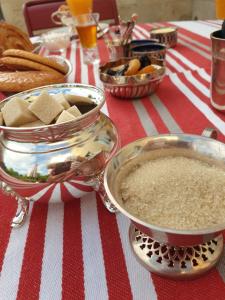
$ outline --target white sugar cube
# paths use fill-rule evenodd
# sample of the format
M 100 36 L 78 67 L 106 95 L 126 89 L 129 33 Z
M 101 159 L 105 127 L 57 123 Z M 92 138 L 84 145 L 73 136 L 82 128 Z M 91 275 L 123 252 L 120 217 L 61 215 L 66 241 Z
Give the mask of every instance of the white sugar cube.
M 37 117 L 28 109 L 29 105 L 29 103 L 24 100 L 17 97 L 15 97 L 6 103 L 2 109 L 3 118 L 6 126 L 14 127 L 23 125 L 24 124 L 32 122 L 37 120 Z
M 45 91 L 43 91 L 37 98 L 37 99 L 33 101 L 34 102 L 29 105 L 29 110 L 34 114 L 43 122 L 47 125 L 51 123 L 55 118 L 55 117 L 64 110 L 63 106 L 59 103 L 50 95 Z
M 70 104 L 68 102 L 65 98 L 63 94 L 56 94 L 55 96 L 54 94 L 54 99 L 63 106 L 66 111 L 69 107 L 70 109 Z
M 79 110 L 75 104 L 74 106 L 71 106 L 68 110 L 67 108 L 67 112 L 68 112 L 73 115 L 73 116 L 78 117 L 81 115 L 82 115 L 80 111 Z
M 77 118 L 70 113 L 64 110 L 59 116 L 56 122 L 56 124 L 62 123 L 74 120 Z

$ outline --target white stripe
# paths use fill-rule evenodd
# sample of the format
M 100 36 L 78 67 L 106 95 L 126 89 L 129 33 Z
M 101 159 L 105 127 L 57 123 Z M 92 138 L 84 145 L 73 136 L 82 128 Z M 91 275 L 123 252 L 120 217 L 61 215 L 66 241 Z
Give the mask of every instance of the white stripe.
M 49 203 L 57 203 L 62 202 L 61 193 L 60 185 L 59 183 L 57 184 L 56 185 L 54 189 L 51 197 L 49 201 Z
M 129 243 L 129 237 L 128 233 L 129 227 L 129 220 L 119 213 L 116 217 L 117 217 L 117 221 L 124 254 L 130 283 L 133 297 L 133 300 L 156 300 L 157 297 L 154 285 L 151 277 L 151 273 L 144 269 L 136 259 L 133 254 Z
M 9 240 L 3 263 L 0 279 L 0 300 L 13 300 L 17 298 L 17 294 L 18 288 L 23 259 L 25 246 L 30 222 L 30 216 L 32 212 L 32 206 L 33 208 L 32 202 L 30 206 L 29 214 L 24 225 L 17 229 L 12 229 Z
M 209 82 L 211 82 L 211 76 L 205 71 L 206 70 L 201 68 L 197 70 L 198 74 L 204 79 Z
M 80 57 L 81 61 L 80 65 L 81 67 L 81 83 L 85 84 L 89 84 L 88 73 L 88 68 L 87 63 L 86 65 L 83 61 L 83 54 L 82 47 L 79 48 L 80 53 Z
M 90 193 L 92 194 L 87 195 L 81 199 L 81 215 L 82 237 L 83 254 L 84 268 L 84 276 L 85 298 L 87 300 L 104 300 L 108 299 L 108 293 L 106 279 L 102 246 L 98 219 L 97 206 L 96 202 L 95 193 Z M 109 236 L 110 239 L 110 233 Z
M 70 59 L 69 59 L 72 66 L 72 71 L 71 73 L 68 77 L 67 82 L 72 83 L 74 83 L 75 78 L 76 66 L 76 43 L 77 42 L 73 41 L 71 43 L 71 48 Z
M 193 63 L 188 59 L 184 56 L 182 55 L 177 51 L 173 49 L 169 49 L 167 50 L 170 54 L 171 52 L 175 57 L 179 59 L 191 69 L 194 70 L 198 69 L 199 67 Z
M 172 57 L 167 54 L 167 60 L 171 66 L 172 65 L 178 72 L 186 72 L 186 70 L 175 61 Z
M 197 109 L 201 111 L 209 121 L 223 133 L 225 132 L 225 122 L 220 119 L 211 109 L 209 106 L 208 106 L 199 98 L 186 86 L 182 83 L 182 81 L 178 78 L 177 74 L 172 74 L 170 77 L 172 82 L 176 85 L 181 92 L 193 103 L 193 105 L 197 107 Z
M 40 289 L 39 299 L 42 300 L 50 299 L 59 300 L 61 299 L 62 287 L 62 270 L 63 248 L 63 226 L 64 210 L 64 206 L 61 202 L 60 204 L 49 205 L 48 210 L 47 222 L 46 227 L 45 237 L 44 252 L 42 262 L 41 282 Z
M 216 30 L 214 29 L 216 28 L 211 27 L 196 21 L 178 21 L 174 22 L 170 22 L 170 23 L 182 28 L 183 28 L 199 35 L 204 37 L 209 38 L 211 33 Z
M 31 197 L 32 201 L 36 201 L 40 199 L 52 186 L 52 184 L 48 186 L 43 189 L 37 193 L 33 196 Z
M 88 193 L 88 192 L 80 190 L 77 188 L 66 182 L 64 182 L 64 186 L 66 187 L 70 194 L 76 198 L 80 198 Z
M 186 72 L 185 71 L 184 75 L 188 81 L 192 83 L 202 94 L 209 98 L 210 97 L 210 93 L 209 89 L 205 87 L 202 83 L 195 78 L 190 71 Z

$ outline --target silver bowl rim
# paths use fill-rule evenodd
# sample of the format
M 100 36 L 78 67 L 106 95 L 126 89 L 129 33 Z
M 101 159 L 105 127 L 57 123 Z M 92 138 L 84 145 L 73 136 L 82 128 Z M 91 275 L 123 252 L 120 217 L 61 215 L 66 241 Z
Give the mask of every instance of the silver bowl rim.
M 19 97 L 39 90 L 43 90 L 53 88 L 74 88 L 78 87 L 85 88 L 90 88 L 95 90 L 102 94 L 102 101 L 98 104 L 97 104 L 95 108 L 84 114 L 74 120 L 58 124 L 53 124 L 34 127 L 16 127 L 0 126 L 0 131 L 3 130 L 8 130 L 20 132 L 28 131 L 32 131 L 37 129 L 44 130 L 47 128 L 57 128 L 62 127 L 66 124 L 69 124 L 76 123 L 87 118 L 89 116 L 98 112 L 104 104 L 105 102 L 105 96 L 104 91 L 100 88 L 95 86 L 77 83 L 62 83 L 58 84 L 55 84 L 43 86 L 31 89 L 21 92 L 17 93 L 6 98 L 0 103 L 0 110 L 4 103 L 15 97 Z
M 172 34 L 177 33 L 178 29 L 178 27 L 176 26 L 164 26 L 162 27 L 157 27 L 150 30 L 150 34 L 157 35 L 168 35 Z M 166 29 L 169 28 L 173 29 L 173 31 L 160 33 L 154 33 L 155 30 L 162 29 Z
M 66 58 L 62 56 L 56 55 L 47 55 L 46 57 L 50 59 L 54 59 L 53 60 L 55 59 L 57 63 L 57 60 L 61 61 L 63 63 L 67 66 L 68 70 L 67 71 L 65 75 L 64 73 L 64 77 L 66 77 L 70 75 L 73 69 L 73 67 L 70 61 Z M 60 64 L 59 61 L 58 63 Z
M 210 138 L 198 135 L 192 134 L 179 133 L 177 134 L 161 134 L 142 138 L 134 141 L 126 145 L 119 150 L 110 160 L 107 164 L 104 173 L 104 185 L 106 193 L 110 200 L 120 212 L 134 222 L 138 224 L 151 230 L 151 229 L 167 233 L 185 235 L 202 235 L 209 234 L 221 231 L 225 229 L 225 222 L 209 228 L 197 229 L 184 230 L 180 229 L 174 229 L 166 227 L 157 226 L 146 222 L 136 217 L 131 214 L 120 205 L 115 199 L 110 190 L 107 179 L 107 175 L 110 165 L 115 157 L 119 156 L 122 152 L 133 144 L 138 143 L 142 141 L 157 137 L 174 137 L 181 136 L 192 137 L 217 143 L 222 144 L 225 148 L 225 144 L 217 140 Z

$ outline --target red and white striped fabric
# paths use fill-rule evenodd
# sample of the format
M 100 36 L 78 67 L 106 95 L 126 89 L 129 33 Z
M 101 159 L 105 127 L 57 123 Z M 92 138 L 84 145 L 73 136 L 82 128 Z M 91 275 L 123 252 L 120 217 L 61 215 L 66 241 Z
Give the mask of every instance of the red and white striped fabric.
M 14 200 L 0 194 L 0 300 L 12 300 L 17 299 L 28 300 L 39 299 L 43 300 L 74 299 L 100 300 L 111 299 L 119 300 L 123 299 L 150 300 L 187 300 L 192 299 L 203 300 L 225 300 L 225 252 L 219 266 L 207 275 L 194 281 L 179 282 L 161 278 L 148 272 L 137 262 L 130 249 L 127 234 L 129 222 L 122 214 L 114 215 L 108 213 L 96 195 L 92 192 L 80 199 L 74 199 L 73 187 L 66 185 L 60 188 L 57 184 L 36 195 L 41 199 L 41 203 L 34 203 L 31 208 L 28 220 L 22 228 L 11 231 L 10 222 L 16 211 L 16 204 Z M 167 60 L 168 72 L 159 89 L 155 94 L 137 101 L 117 99 L 107 94 L 106 101 L 103 111 L 108 114 L 119 128 L 123 145 L 147 135 L 172 132 L 176 133 L 180 132 L 200 134 L 205 127 L 212 126 L 218 129 L 220 141 L 225 141 L 225 116 L 212 108 L 209 101 L 210 69 L 210 43 L 209 36 L 211 32 L 219 28 L 221 23 L 216 21 L 174 22 L 170 23 L 179 27 L 179 34 L 178 44 L 176 48 L 168 50 Z M 67 58 L 74 64 L 74 69 L 69 78 L 69 82 L 80 82 L 93 85 L 102 86 L 98 76 L 98 66 L 86 65 L 82 64 L 82 52 L 73 44 L 67 52 Z M 136 26 L 134 34 L 136 38 L 148 38 L 150 27 L 166 25 L 162 24 L 146 24 Z M 108 52 L 103 40 L 99 40 L 101 62 L 108 61 Z M 63 204 L 51 204 L 58 198 L 62 199 Z

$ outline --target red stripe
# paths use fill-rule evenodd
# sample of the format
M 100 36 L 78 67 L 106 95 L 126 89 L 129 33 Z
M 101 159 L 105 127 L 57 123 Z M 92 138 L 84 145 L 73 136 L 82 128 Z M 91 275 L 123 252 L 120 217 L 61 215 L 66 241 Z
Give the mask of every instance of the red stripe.
M 122 145 L 124 145 L 135 140 L 136 139 L 141 138 L 147 136 L 141 124 L 138 116 L 132 103 L 132 100 L 122 99 L 117 98 L 106 92 L 106 101 L 109 114 L 110 118 L 115 122 L 115 124 L 119 130 Z M 106 46 L 103 41 L 98 41 L 101 46 L 99 53 L 101 62 L 108 60 L 108 51 Z
M 83 267 L 82 244 L 81 217 L 80 204 L 80 200 L 76 198 L 76 200 L 69 203 L 65 203 L 64 208 L 64 222 L 63 255 L 63 262 L 62 285 L 62 299 L 66 300 L 77 299 L 84 299 L 84 272 Z M 63 198 L 68 199 L 70 196 L 68 190 L 63 190 Z
M 0 221 L 1 219 L 0 226 L 0 271 L 1 273 L 4 258 L 5 252 L 7 248 L 11 231 L 11 222 L 13 217 L 15 216 L 17 207 L 17 203 L 15 199 L 13 197 L 4 195 L 0 190 Z
M 95 85 L 95 80 L 94 76 L 93 65 L 90 65 L 89 63 L 88 68 L 88 74 L 89 84 L 91 85 Z
M 214 269 L 206 275 L 198 279 L 186 281 L 179 281 L 171 280 L 164 278 L 163 279 L 156 275 L 152 274 L 152 278 L 157 292 L 158 300 L 196 300 L 194 299 L 201 300 L 224 300 L 225 290 L 225 284 L 221 279 L 217 271 Z
M 110 117 L 115 123 L 115 124 L 119 130 L 119 132 L 121 139 L 121 144 L 124 145 L 133 141 L 137 139 L 145 137 L 146 135 L 145 131 L 140 122 L 140 121 L 139 117 L 133 105 L 131 100 L 123 99 L 119 99 L 110 95 L 111 94 L 107 93 L 107 104 Z M 140 100 L 135 100 L 138 101 Z
M 74 202 L 79 201 L 79 198 L 73 197 L 75 196 L 71 194 L 67 189 L 63 183 L 61 185 L 60 183 L 61 197 L 63 202 L 66 203 L 71 201 Z
M 142 99 L 142 102 L 144 106 L 150 117 L 155 125 L 158 132 L 162 134 L 163 133 L 169 133 L 169 131 L 165 124 L 151 102 L 151 95 L 150 97 L 146 97 Z
M 34 300 L 39 298 L 39 295 L 41 279 L 42 261 L 44 251 L 45 233 L 47 219 L 48 207 L 46 204 L 34 203 L 32 211 L 24 253 L 23 261 L 20 276 L 18 291 L 17 300 L 27 299 L 28 293 L 29 290 L 29 299 Z M 42 198 L 46 200 L 50 198 L 54 187 L 51 187 Z
M 131 288 L 126 267 L 125 259 L 124 254 L 122 248 L 121 241 L 119 238 L 119 233 L 118 226 L 116 220 L 116 216 L 111 214 L 106 210 L 98 196 L 97 195 L 98 200 L 97 204 L 99 224 L 105 265 L 105 269 L 108 289 L 109 299 L 113 300 L 124 299 L 132 299 Z
M 161 100 L 167 108 L 175 120 L 179 125 L 183 132 L 193 134 L 201 134 L 204 128 L 212 126 L 212 127 L 216 127 L 211 124 L 207 118 L 193 105 L 190 101 L 179 89 L 174 86 L 169 77 L 166 77 L 162 83 L 161 87 L 158 91 L 158 95 Z M 219 133 L 219 139 L 224 141 L 224 137 Z

